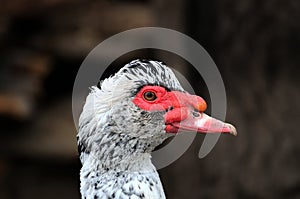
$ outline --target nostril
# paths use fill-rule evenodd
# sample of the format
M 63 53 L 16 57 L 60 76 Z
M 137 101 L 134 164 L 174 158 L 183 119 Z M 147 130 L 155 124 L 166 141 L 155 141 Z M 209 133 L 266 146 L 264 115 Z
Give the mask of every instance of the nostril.
M 193 111 L 192 114 L 194 117 L 199 117 L 200 115 L 201 114 L 197 111 Z

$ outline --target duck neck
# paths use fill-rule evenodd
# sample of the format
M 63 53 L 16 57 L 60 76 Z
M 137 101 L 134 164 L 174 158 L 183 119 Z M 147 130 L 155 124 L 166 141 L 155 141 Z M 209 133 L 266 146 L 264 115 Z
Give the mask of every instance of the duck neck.
M 133 138 L 124 134 L 108 133 L 100 139 L 96 139 L 93 144 L 90 152 L 84 154 L 82 155 L 86 157 L 81 157 L 82 162 L 84 167 L 90 170 L 100 173 L 105 173 L 109 171 L 122 172 L 139 172 L 144 171 L 146 172 L 153 171 L 154 167 L 151 161 L 151 154 L 150 154 L 152 150 L 151 145 L 153 143 L 148 143 L 146 140 L 138 138 Z

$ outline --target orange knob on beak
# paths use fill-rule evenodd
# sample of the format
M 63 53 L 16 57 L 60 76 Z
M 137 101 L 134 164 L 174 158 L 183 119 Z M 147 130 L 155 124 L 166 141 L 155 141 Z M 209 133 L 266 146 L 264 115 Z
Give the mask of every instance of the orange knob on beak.
M 195 108 L 200 112 L 204 112 L 207 108 L 207 105 L 204 99 L 198 96 L 197 97 L 197 104 Z

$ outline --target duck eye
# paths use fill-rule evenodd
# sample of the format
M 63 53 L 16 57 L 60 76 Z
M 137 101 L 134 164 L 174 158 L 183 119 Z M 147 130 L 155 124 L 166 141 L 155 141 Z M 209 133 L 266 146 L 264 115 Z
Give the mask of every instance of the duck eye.
M 155 101 L 153 100 L 157 99 L 157 97 L 155 93 L 151 91 L 146 91 L 143 95 L 145 100 L 150 101 Z

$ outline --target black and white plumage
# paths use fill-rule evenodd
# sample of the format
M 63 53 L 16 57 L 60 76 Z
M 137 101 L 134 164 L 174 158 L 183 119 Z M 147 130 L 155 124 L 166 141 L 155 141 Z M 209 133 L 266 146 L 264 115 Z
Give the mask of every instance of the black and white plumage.
M 154 148 L 160 144 L 167 138 L 173 135 L 182 127 L 177 123 L 183 120 L 183 129 L 189 130 L 192 121 L 198 131 L 205 132 L 205 128 L 201 130 L 199 125 L 203 125 L 207 119 L 212 119 L 203 113 L 203 103 L 200 99 L 186 93 L 170 68 L 160 62 L 155 61 L 135 60 L 124 66 L 118 73 L 102 81 L 99 88 L 95 86 L 91 88 L 91 92 L 87 97 L 79 122 L 78 143 L 82 165 L 80 174 L 82 198 L 90 199 L 99 198 L 107 199 L 111 198 L 124 199 L 164 199 L 165 195 L 163 189 L 159 176 L 155 168 L 151 162 L 151 153 Z M 224 128 L 216 131 L 236 134 L 234 127 L 229 124 L 218 122 L 214 123 L 224 124 Z M 201 122 L 190 118 L 189 113 L 195 111 L 195 107 L 200 111 L 197 117 L 202 118 Z M 200 100 L 197 104 L 202 104 L 201 106 L 195 105 L 190 99 Z M 175 110 L 184 110 L 186 114 L 180 114 Z M 206 133 L 211 131 L 206 130 Z

